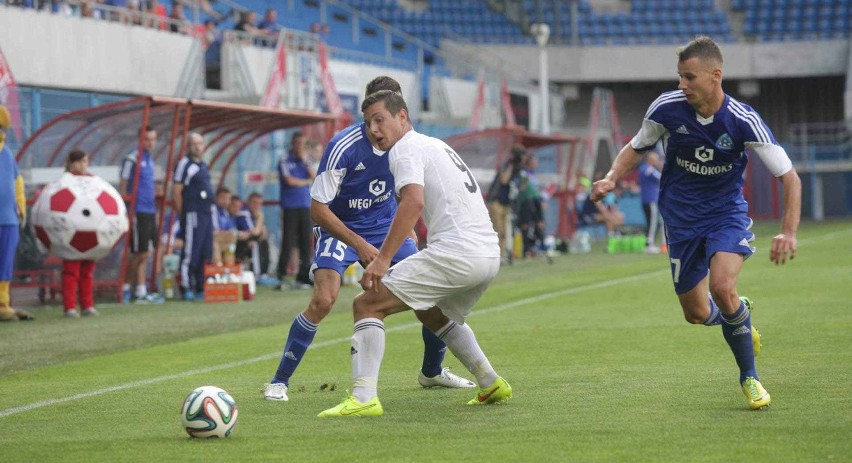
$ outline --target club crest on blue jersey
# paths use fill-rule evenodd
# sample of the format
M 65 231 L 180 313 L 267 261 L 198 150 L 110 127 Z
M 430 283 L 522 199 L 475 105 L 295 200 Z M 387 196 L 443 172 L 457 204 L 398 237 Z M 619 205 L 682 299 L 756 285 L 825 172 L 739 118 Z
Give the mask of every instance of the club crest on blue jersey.
M 695 149 L 695 158 L 704 163 L 714 160 L 714 150 L 711 148 L 705 148 L 703 145 Z
M 717 148 L 725 150 L 729 150 L 733 147 L 733 143 L 732 139 L 728 133 L 724 133 L 716 140 L 715 145 Z
M 385 191 L 386 187 L 386 181 L 375 179 L 370 182 L 369 186 L 369 190 L 373 195 L 378 196 L 382 195 Z

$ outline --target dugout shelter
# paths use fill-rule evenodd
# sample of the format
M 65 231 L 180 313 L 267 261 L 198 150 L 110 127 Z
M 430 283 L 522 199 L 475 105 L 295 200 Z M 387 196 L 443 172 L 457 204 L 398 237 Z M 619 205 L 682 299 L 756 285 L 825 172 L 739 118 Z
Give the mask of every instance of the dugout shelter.
M 165 97 L 145 96 L 74 111 L 53 119 L 26 141 L 17 155 L 18 164 L 25 181 L 28 207 L 32 206 L 41 187 L 61 175 L 66 154 L 73 148 L 81 148 L 90 154 L 90 171 L 117 187 L 122 160 L 131 152 L 141 158 L 144 130 L 147 125 L 158 131 L 158 142 L 152 153 L 155 165 L 158 237 L 171 227 L 171 193 L 174 167 L 185 152 L 187 136 L 191 131 L 204 135 L 207 147 L 203 156 L 209 167 L 213 189 L 224 185 L 233 190 L 241 180 L 238 165 L 252 162 L 241 158 L 247 156 L 266 157 L 265 166 L 273 153 L 246 149 L 252 144 L 276 131 L 299 128 L 325 143 L 333 135 L 335 116 L 318 112 L 272 109 L 248 105 Z M 55 258 L 38 254 L 31 231 L 28 227 L 23 235 L 16 260 L 16 277 L 12 286 L 31 286 L 57 293 L 60 284 L 55 267 Z M 126 234 L 108 256 L 98 263 L 95 277 L 96 291 L 113 290 L 119 300 L 129 252 Z M 153 280 L 158 273 L 159 262 L 155 258 L 149 267 L 150 287 L 155 287 Z M 129 210 L 135 210 L 136 190 L 124 196 Z M 139 169 L 135 169 L 137 177 L 132 183 L 137 187 Z M 132 227 L 133 214 L 128 214 Z
M 568 188 L 580 165 L 579 148 L 580 139 L 556 134 L 548 135 L 532 132 L 521 126 L 507 125 L 502 127 L 473 131 L 454 136 L 445 140 L 462 158 L 473 173 L 483 192 L 487 192 L 499 167 L 509 159 L 512 146 L 520 144 L 535 154 L 540 162 L 537 174 L 541 187 L 547 191 L 558 207 L 549 209 L 552 211 L 548 221 L 548 232 L 558 237 L 566 239 L 573 235 L 576 221 L 570 211 L 571 202 L 573 197 Z

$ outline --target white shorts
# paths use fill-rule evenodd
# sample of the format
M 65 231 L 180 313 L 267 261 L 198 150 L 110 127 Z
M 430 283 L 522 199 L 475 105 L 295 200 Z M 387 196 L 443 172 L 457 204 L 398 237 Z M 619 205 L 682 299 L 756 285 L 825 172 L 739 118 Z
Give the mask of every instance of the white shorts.
M 433 307 L 439 307 L 446 316 L 457 323 L 463 323 L 470 312 L 471 307 L 477 302 L 499 271 L 500 257 L 467 257 L 441 253 L 428 248 L 394 265 L 382 279 L 382 283 L 398 298 L 414 310 L 427 310 Z

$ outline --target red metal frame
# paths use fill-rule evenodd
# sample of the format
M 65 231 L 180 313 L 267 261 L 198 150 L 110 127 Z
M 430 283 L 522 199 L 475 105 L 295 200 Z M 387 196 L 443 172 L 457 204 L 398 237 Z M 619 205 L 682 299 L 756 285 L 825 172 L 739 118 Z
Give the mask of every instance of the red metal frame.
M 495 171 L 507 159 L 512 145 L 517 143 L 529 149 L 534 149 L 557 145 L 557 172 L 565 172 L 564 184 L 552 195 L 560 202 L 559 219 L 557 226 L 557 234 L 561 237 L 567 238 L 573 234 L 576 221 L 568 212 L 569 202 L 573 200 L 573 192 L 569 190 L 566 185 L 570 185 L 570 178 L 573 174 L 571 167 L 577 163 L 577 144 L 582 140 L 578 138 L 559 135 L 547 135 L 531 132 L 520 126 L 506 126 L 499 128 L 494 128 L 469 132 L 448 138 L 446 142 L 451 146 L 460 146 L 472 139 L 481 139 L 496 138 L 498 142 L 498 151 L 495 162 Z M 570 145 L 567 170 L 562 170 L 562 159 L 564 155 L 561 145 Z
M 307 111 L 292 111 L 264 108 L 247 105 L 164 97 L 137 97 L 126 100 L 70 112 L 54 119 L 34 133 L 23 145 L 16 158 L 20 165 L 31 165 L 20 162 L 28 156 L 34 156 L 32 149 L 41 138 L 62 137 L 50 154 L 48 166 L 52 165 L 70 142 L 81 143 L 108 126 L 111 133 L 118 134 L 133 130 L 138 159 L 137 163 L 141 161 L 144 143 L 144 126 L 151 125 L 161 129 L 168 123 L 165 118 L 171 116 L 171 132 L 168 149 L 162 148 L 153 154 L 156 163 L 167 151 L 164 173 L 165 194 L 158 205 L 158 233 L 162 234 L 166 209 L 171 207 L 170 195 L 174 166 L 183 150 L 176 142 L 185 142 L 188 132 L 195 131 L 212 138 L 208 146 L 219 145 L 210 163 L 211 170 L 222 166 L 221 185 L 233 163 L 244 148 L 261 137 L 274 131 L 315 124 L 332 127 L 336 117 L 326 114 Z M 129 253 L 129 240 L 126 236 L 120 262 L 119 277 L 117 282 L 99 282 L 106 285 L 114 284 L 119 301 L 121 296 L 121 285 L 124 281 Z M 135 169 L 134 192 L 124 196 L 128 203 L 128 212 L 136 209 L 139 169 Z M 93 151 L 98 154 L 109 141 L 116 141 L 105 136 L 105 140 L 98 141 Z M 123 146 L 119 142 L 115 149 L 120 153 L 132 151 L 133 144 Z M 130 120 L 142 115 L 141 123 L 116 123 L 126 117 Z M 150 272 L 152 280 L 157 273 L 159 263 L 155 258 Z M 224 165 L 219 162 L 226 150 L 234 148 Z M 78 123 L 67 130 L 61 124 Z M 114 164 L 115 159 L 101 159 Z M 129 213 L 131 227 L 134 214 Z

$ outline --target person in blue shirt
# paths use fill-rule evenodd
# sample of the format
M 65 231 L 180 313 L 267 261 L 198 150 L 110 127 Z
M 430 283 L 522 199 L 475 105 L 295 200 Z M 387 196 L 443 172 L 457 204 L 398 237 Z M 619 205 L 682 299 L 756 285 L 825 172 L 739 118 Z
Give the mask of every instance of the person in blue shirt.
M 750 309 L 753 302 L 737 293 L 737 280 L 745 260 L 754 252 L 750 218 L 742 190 L 749 153 L 756 154 L 783 186 L 784 210 L 780 233 L 773 238 L 769 258 L 773 263 L 782 264 L 796 256 L 797 244 L 796 235 L 800 219 L 801 182 L 788 156 L 755 110 L 724 93 L 722 86 L 722 52 L 708 36 L 698 36 L 678 51 L 679 90 L 664 93 L 653 102 L 646 113 L 640 131 L 620 152 L 606 176 L 593 184 L 592 199 L 599 200 L 615 187 L 615 182 L 639 163 L 646 152 L 662 139 L 666 157 L 658 203 L 664 222 L 674 285 L 686 320 L 692 324 L 719 325 L 740 370 L 739 381 L 751 410 L 769 406 L 771 398 L 760 382 L 754 360 L 760 348 L 759 334 L 752 329 Z
M 216 192 L 215 203 L 212 207 L 211 211 L 213 220 L 212 224 L 214 232 L 214 263 L 218 265 L 233 265 L 235 261 L 235 250 L 237 235 L 236 224 L 228 209 L 232 196 L 230 190 L 224 187 L 220 187 Z
M 647 222 L 646 235 L 646 252 L 650 254 L 658 254 L 661 250 L 656 244 L 656 236 L 659 228 L 659 211 L 657 201 L 658 201 L 660 180 L 662 168 L 662 163 L 659 157 L 655 151 L 649 151 L 645 160 L 638 166 L 638 180 L 643 210 Z
M 197 133 L 191 133 L 188 138 L 188 151 L 186 156 L 179 161 L 175 169 L 173 193 L 174 210 L 180 217 L 184 245 L 181 251 L 180 270 L 182 290 L 184 301 L 203 300 L 204 276 L 204 266 L 212 257 L 213 243 L 212 207 L 214 198 L 207 164 L 202 159 L 205 143 L 203 137 Z
M 269 258 L 268 231 L 266 227 L 262 208 L 263 198 L 259 192 L 252 192 L 244 203 L 239 196 L 232 196 L 228 210 L 234 219 L 237 232 L 237 239 L 235 253 L 236 260 L 242 262 L 248 258 L 253 272 L 258 283 L 267 286 L 276 285 L 280 283 L 277 279 L 271 278 L 264 274 L 264 269 L 268 268 Z
M 147 289 L 147 263 L 151 248 L 157 245 L 157 232 L 155 192 L 155 164 L 152 154 L 157 144 L 157 131 L 148 125 L 143 132 L 143 150 L 141 157 L 136 149 L 125 156 L 120 173 L 119 191 L 128 195 L 136 194 L 136 203 L 129 236 L 130 252 L 123 289 L 123 303 L 129 303 L 133 297 L 137 303 L 162 303 L 165 299 L 154 293 L 149 293 Z M 135 185 L 137 161 L 141 167 L 138 173 L 138 189 Z
M 397 207 L 394 195 L 394 183 L 386 153 L 377 149 L 362 123 L 350 126 L 335 135 L 328 144 L 321 160 L 316 180 L 311 189 L 311 215 L 318 225 L 314 230 L 316 241 L 314 260 L 311 270 L 314 282 L 313 294 L 309 305 L 292 323 L 279 365 L 271 382 L 266 385 L 264 395 L 267 400 L 288 401 L 289 381 L 313 340 L 319 323 L 329 314 L 339 294 L 343 272 L 356 261 L 365 267 L 376 257 L 392 222 Z M 421 332 L 425 346 L 422 366 L 417 381 L 424 387 L 475 387 L 474 383 L 458 376 L 441 366 L 447 345 L 424 326 Z M 399 83 L 390 77 L 381 76 L 374 79 L 367 85 L 366 96 L 384 89 L 401 93 Z M 415 239 L 408 237 L 392 260 L 396 263 L 417 252 Z
M 305 134 L 296 131 L 291 138 L 291 150 L 286 158 L 281 159 L 278 169 L 280 189 L 279 201 L 280 201 L 282 224 L 282 234 L 278 270 L 278 277 L 283 283 L 287 268 L 291 263 L 292 249 L 297 247 L 299 254 L 299 266 L 293 287 L 308 287 L 312 284 L 309 274 L 311 263 L 311 232 L 313 224 L 311 218 L 311 185 L 317 174 L 307 155 Z
M 272 47 L 276 46 L 281 27 L 277 23 L 277 11 L 272 8 L 268 8 L 265 12 L 264 18 L 258 22 L 257 29 L 265 36 L 259 39 L 261 45 Z

